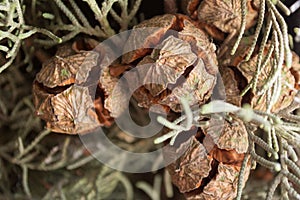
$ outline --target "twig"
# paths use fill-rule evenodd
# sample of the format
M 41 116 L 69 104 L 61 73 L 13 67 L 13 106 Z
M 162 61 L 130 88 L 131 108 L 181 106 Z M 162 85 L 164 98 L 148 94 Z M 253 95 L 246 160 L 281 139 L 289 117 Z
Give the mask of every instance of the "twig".
M 28 168 L 24 165 L 22 165 L 22 172 L 23 170 L 22 177 L 22 182 L 24 190 L 26 194 L 29 198 L 31 198 L 31 194 L 28 184 Z

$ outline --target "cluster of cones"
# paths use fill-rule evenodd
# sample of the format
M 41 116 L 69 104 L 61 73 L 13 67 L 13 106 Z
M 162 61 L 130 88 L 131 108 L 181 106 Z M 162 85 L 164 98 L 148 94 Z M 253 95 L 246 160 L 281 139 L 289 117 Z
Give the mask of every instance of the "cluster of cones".
M 130 70 L 131 74 L 124 83 L 140 107 L 147 109 L 156 104 L 160 105 L 159 109 L 153 111 L 180 114 L 182 110 L 180 103 L 180 97 L 187 97 L 190 107 L 202 105 L 208 102 L 216 90 L 228 102 L 238 106 L 248 102 L 254 109 L 266 111 L 266 96 L 260 97 L 253 91 L 249 90 L 247 94 L 241 97 L 240 93 L 251 80 L 255 73 L 258 50 L 255 50 L 249 61 L 243 62 L 250 47 L 251 36 L 243 38 L 235 54 L 229 55 L 241 24 L 241 1 L 195 0 L 183 1 L 185 14 L 167 14 L 149 19 L 135 26 L 122 48 L 125 55 L 112 63 L 108 61 L 113 49 L 104 49 L 97 46 L 97 42 L 91 39 L 85 39 L 63 47 L 59 49 L 55 57 L 44 64 L 33 85 L 33 94 L 37 115 L 47 122 L 47 127 L 56 132 L 71 134 L 78 134 L 87 133 L 100 126 L 109 126 L 113 123 L 113 119 L 119 116 L 127 107 L 122 98 L 114 89 L 123 74 Z M 238 181 L 238 177 L 245 154 L 248 148 L 248 138 L 246 129 L 242 121 L 232 116 L 232 121 L 219 121 L 220 119 L 210 118 L 208 127 L 198 128 L 197 133 L 181 144 L 181 148 L 186 145 L 186 151 L 178 160 L 167 167 L 174 183 L 188 199 L 232 199 L 236 196 Z M 280 96 L 272 108 L 271 112 L 277 112 L 288 106 L 293 100 L 300 83 L 300 71 L 299 58 L 294 53 L 292 67 L 282 66 L 282 79 L 285 84 L 281 88 Z M 255 25 L 259 7 L 259 1 L 253 0 L 247 0 L 246 30 Z M 272 68 L 272 56 L 259 78 L 257 88 L 262 87 Z M 245 170 L 244 184 L 249 174 L 251 165 L 249 160 Z M 221 46 L 218 52 L 213 41 Z M 224 86 L 224 91 L 218 89 L 221 82 Z M 270 46 L 265 45 L 265 54 Z M 132 85 L 137 85 L 131 91 Z

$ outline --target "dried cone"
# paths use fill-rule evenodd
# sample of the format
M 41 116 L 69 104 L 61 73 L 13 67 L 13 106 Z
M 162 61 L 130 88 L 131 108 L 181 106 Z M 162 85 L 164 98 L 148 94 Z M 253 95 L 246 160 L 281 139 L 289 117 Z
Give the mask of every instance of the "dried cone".
M 257 92 L 253 92 L 253 90 L 246 95 L 242 97 L 239 95 L 246 86 L 246 85 L 250 83 L 256 72 L 258 52 L 258 48 L 255 48 L 254 52 L 249 61 L 243 61 L 248 54 L 253 37 L 243 37 L 234 56 L 230 55 L 230 52 L 225 53 L 220 60 L 221 65 L 220 69 L 225 87 L 226 92 L 226 96 L 230 103 L 237 105 L 238 102 L 249 103 L 254 109 L 266 111 L 267 107 L 266 94 L 262 96 L 257 95 Z M 277 112 L 287 107 L 293 100 L 299 87 L 299 68 L 300 70 L 299 57 L 293 52 L 291 69 L 284 65 L 282 66 L 281 79 L 282 84 L 279 97 L 271 109 L 271 112 Z M 264 68 L 258 78 L 257 87 L 257 91 L 261 90 L 272 72 L 273 54 Z M 263 58 L 267 55 L 270 45 L 266 45 L 263 54 Z M 234 40 L 228 44 L 229 48 L 233 47 Z M 229 76 L 234 79 L 230 80 Z M 235 94 L 237 98 L 234 98 Z
M 242 106 L 242 96 L 240 95 L 241 91 L 239 86 L 241 85 L 242 79 L 244 77 L 240 77 L 236 76 L 235 71 L 229 67 L 220 67 L 220 71 L 221 77 L 220 83 L 219 90 L 225 92 L 225 93 L 221 95 L 224 96 L 224 100 L 229 103 L 233 104 L 237 106 Z M 224 87 L 224 89 L 221 88 Z
M 202 129 L 205 135 L 203 142 L 204 145 L 208 151 L 218 162 L 222 162 L 228 164 L 236 163 L 240 163 L 243 159 L 243 154 L 247 152 L 248 148 L 248 135 L 245 127 L 242 121 L 238 118 L 234 118 L 230 123 L 223 119 L 216 119 L 212 118 L 209 122 L 209 126 Z
M 292 57 L 292 63 L 291 68 L 290 70 L 293 75 L 295 78 L 295 89 L 299 90 L 300 88 L 300 59 L 298 55 L 294 52 L 292 52 L 293 56 Z
M 128 85 L 136 85 L 139 87 L 133 94 L 133 96 L 141 107 L 148 108 L 155 104 L 161 105 L 167 110 L 171 110 L 177 112 L 181 112 L 180 99 L 181 96 L 190 97 L 189 102 L 191 106 L 205 103 L 211 95 L 216 82 L 217 66 L 215 51 L 215 47 L 204 32 L 193 24 L 193 22 L 185 16 L 167 14 L 162 16 L 158 16 L 144 22 L 134 27 L 134 31 L 129 37 L 124 49 L 125 53 L 131 49 L 137 49 L 124 55 L 122 58 L 123 64 L 132 64 L 137 63 L 135 68 L 130 71 L 134 74 L 127 79 Z M 147 27 L 155 27 L 153 31 L 144 28 Z M 167 32 L 172 29 L 177 31 Z
M 271 107 L 271 112 L 277 112 L 285 108 L 290 105 L 294 98 L 297 92 L 295 89 L 295 79 L 289 68 L 284 64 L 281 73 L 281 80 L 282 84 L 280 93 L 278 98 L 275 104 Z M 248 84 L 255 75 L 256 66 L 257 60 L 257 54 L 248 61 L 237 66 L 239 70 L 247 80 Z M 257 95 L 257 93 L 252 92 L 252 96 L 249 102 L 254 109 L 259 110 L 266 111 L 267 107 L 267 94 L 264 94 L 262 97 Z M 263 88 L 268 78 L 271 73 L 272 65 L 272 61 L 269 61 L 262 72 L 258 78 L 257 87 L 257 91 Z M 265 50 L 265 56 L 269 47 L 268 45 Z
M 180 152 L 185 151 L 181 157 L 167 167 L 172 179 L 172 181 L 186 197 L 188 199 L 205 199 L 210 200 L 219 199 L 224 200 L 233 199 L 237 196 L 238 178 L 240 171 L 244 156 L 248 149 L 248 134 L 242 121 L 236 118 L 229 122 L 219 119 L 212 118 L 209 122 L 209 126 L 205 127 L 198 131 L 197 137 L 193 136 L 186 141 L 181 143 L 180 147 L 176 151 Z M 250 160 L 246 166 L 243 183 L 244 186 L 250 173 Z M 165 151 L 164 153 L 166 158 L 170 157 L 169 152 Z
M 222 57 L 219 58 L 219 65 L 220 63 L 219 69 L 221 76 L 221 80 L 219 80 L 220 84 L 218 85 L 220 92 L 225 91 L 223 95 L 226 102 L 233 104 L 237 106 L 242 106 L 243 103 L 245 103 L 242 96 L 240 95 L 243 89 L 248 84 L 246 79 L 236 67 L 245 59 L 250 48 L 251 42 L 253 38 L 252 36 L 249 37 L 244 37 L 240 42 L 237 51 L 233 56 L 230 51 L 225 52 Z M 232 48 L 236 40 L 231 40 L 228 45 L 228 49 L 232 49 Z M 224 86 L 224 89 L 220 88 Z
M 227 33 L 231 38 L 235 35 L 237 35 L 239 30 L 240 30 L 242 17 L 241 14 L 241 1 L 239 0 L 226 1 L 220 0 L 203 0 L 200 4 L 197 11 L 198 15 L 198 20 L 203 23 L 208 24 L 205 28 L 209 34 L 216 39 L 220 38 L 218 32 L 212 32 L 212 26 L 223 33 Z M 258 14 L 259 1 L 255 0 L 247 0 L 246 25 L 246 30 L 255 25 Z
M 108 66 L 103 68 L 100 76 L 100 80 L 99 84 L 102 89 L 104 92 L 105 96 L 104 109 L 109 111 L 110 115 L 110 116 L 115 118 L 121 115 L 122 113 L 126 108 L 126 103 L 128 103 L 123 97 L 125 91 L 121 90 L 119 87 L 116 87 L 116 83 L 117 84 L 119 80 L 118 78 L 111 75 L 111 70 L 110 66 Z
M 192 18 L 193 19 L 197 19 L 197 10 L 200 3 L 200 0 L 182 0 L 181 3 L 181 8 L 185 14 L 186 14 Z
M 252 36 L 242 37 L 242 38 L 234 55 L 231 55 L 231 51 L 229 51 L 225 52 L 223 56 L 218 58 L 219 63 L 221 66 L 232 67 L 237 67 L 241 62 L 245 60 L 247 55 L 248 55 L 250 48 L 254 39 L 254 38 L 253 34 Z M 232 49 L 235 43 L 237 38 L 235 37 L 233 40 L 228 43 L 228 49 Z M 254 52 L 254 54 L 258 53 L 258 49 L 259 48 L 255 47 Z
M 99 75 L 95 76 L 98 78 L 93 77 L 93 74 L 100 74 L 98 64 L 101 59 L 98 52 L 82 50 L 83 46 L 76 42 L 72 45 L 67 45 L 58 49 L 57 54 L 46 63 L 44 63 L 42 69 L 37 75 L 33 85 L 33 99 L 36 110 L 36 114 L 47 122 L 47 127 L 53 131 L 56 132 L 71 134 L 86 133 L 91 131 L 102 125 L 110 126 L 113 120 L 110 115 L 108 110 L 104 108 L 105 95 L 103 89 L 99 86 Z M 90 45 L 89 50 L 95 47 L 92 40 L 87 40 L 86 45 Z
M 188 140 L 182 144 L 178 151 L 185 150 L 185 153 L 175 162 L 169 165 L 167 168 L 171 176 L 173 184 L 177 186 L 181 193 L 189 192 L 198 188 L 202 185 L 202 181 L 209 176 L 211 169 L 212 171 L 212 166 L 213 158 L 207 154 L 205 147 L 193 136 Z M 164 152 L 165 157 L 169 156 L 168 152 Z
M 196 190 L 185 195 L 187 200 L 216 200 L 214 199 L 223 200 L 234 200 L 237 194 L 237 187 L 238 179 L 241 168 L 238 166 L 231 165 L 220 163 L 219 163 L 217 167 L 217 172 L 215 177 L 205 186 L 203 190 Z M 248 178 L 250 171 L 250 161 L 246 167 L 246 168 L 244 176 L 244 185 Z

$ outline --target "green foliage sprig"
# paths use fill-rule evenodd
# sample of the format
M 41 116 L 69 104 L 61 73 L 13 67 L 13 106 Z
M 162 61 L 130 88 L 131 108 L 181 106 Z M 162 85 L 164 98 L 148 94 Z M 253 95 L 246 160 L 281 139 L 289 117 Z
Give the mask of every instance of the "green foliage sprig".
M 56 16 L 52 20 L 52 24 L 48 27 L 50 31 L 55 33 L 64 31 L 65 32 L 69 32 L 61 37 L 63 43 L 73 38 L 78 34 L 82 33 L 104 39 L 109 37 L 115 34 L 116 32 L 111 26 L 110 22 L 108 21 L 108 17 L 109 13 L 119 24 L 121 28 L 117 31 L 123 31 L 127 29 L 129 24 L 135 16 L 138 10 L 142 0 L 137 0 L 133 3 L 132 7 L 128 8 L 128 0 L 106 0 L 100 5 L 94 0 L 81 0 L 86 3 L 93 13 L 96 20 L 97 20 L 98 24 L 93 27 L 85 15 L 78 6 L 74 0 L 69 1 L 70 5 L 69 7 L 61 0 L 54 0 L 55 4 L 54 8 L 57 10 L 51 15 Z M 38 42 L 45 45 L 52 45 L 57 44 L 51 40 L 42 40 L 38 40 Z M 113 5 L 117 4 L 121 9 L 121 13 L 119 14 L 113 9 Z M 67 17 L 71 23 L 65 23 L 62 17 L 64 15 Z M 59 15 L 55 14 L 54 13 L 63 13 Z M 129 13 L 128 9 L 131 9 Z
M 96 37 L 100 39 L 105 39 L 115 34 L 116 32 L 112 27 L 108 19 L 109 14 L 113 17 L 120 26 L 118 32 L 126 30 L 138 11 L 140 5 L 142 0 L 130 1 L 131 5 L 128 5 L 128 0 L 106 0 L 100 5 L 94 0 L 82 0 L 82 2 L 86 3 L 93 13 L 98 23 L 94 27 L 79 7 L 77 2 L 75 0 L 71 0 L 67 3 L 61 0 L 55 0 L 52 2 L 48 2 L 45 9 L 41 15 L 36 8 L 39 6 L 43 9 L 43 2 L 38 0 L 27 2 L 27 4 L 20 0 L 3 0 L 0 4 L 0 52 L 3 52 L 7 60 L 4 65 L 0 67 L 0 73 L 12 65 L 12 64 L 20 50 L 24 40 L 30 38 L 37 33 L 39 33 L 46 36 L 51 39 L 46 39 L 42 37 L 36 37 L 35 42 L 42 45 L 51 46 L 66 42 L 72 39 L 79 34 L 84 34 Z M 23 16 L 27 9 L 30 13 L 33 25 L 29 25 L 27 21 L 28 19 Z M 121 12 L 117 13 L 112 7 L 116 4 L 121 8 Z M 25 6 L 29 3 L 30 10 Z M 53 4 L 51 8 L 49 10 L 49 4 Z M 43 26 L 46 28 L 41 28 Z
M 260 46 L 256 64 L 256 71 L 254 76 L 248 85 L 244 89 L 242 92 L 242 97 L 250 88 L 259 96 L 267 95 L 268 105 L 267 109 L 269 112 L 271 108 L 275 103 L 279 96 L 278 91 L 282 84 L 281 77 L 282 65 L 285 63 L 290 68 L 292 61 L 292 56 L 289 45 L 289 40 L 288 35 L 287 26 L 283 18 L 277 9 L 275 5 L 277 5 L 286 15 L 290 14 L 289 10 L 282 2 L 278 0 L 274 1 L 270 0 L 260 0 L 260 5 L 258 18 L 253 40 L 250 47 L 248 54 L 245 59 L 247 62 L 251 57 L 258 42 L 259 35 L 262 34 L 262 39 Z M 245 20 L 247 12 L 246 4 L 246 0 L 242 0 L 241 13 L 242 18 L 241 22 L 241 26 L 239 34 L 234 46 L 231 52 L 232 56 L 235 53 L 245 31 L 246 20 Z M 266 66 L 266 65 L 270 60 L 272 54 L 275 58 L 271 72 L 269 77 L 264 80 L 264 86 L 260 89 L 257 88 L 258 79 Z M 271 47 L 270 47 L 266 56 L 264 56 L 264 51 L 270 35 L 272 36 L 270 41 Z
M 25 24 L 24 14 L 26 6 L 25 8 L 19 0 L 14 1 L 10 0 L 5 0 L 0 3 L 0 51 L 4 53 L 7 60 L 5 64 L 0 67 L 0 73 L 10 66 L 13 62 L 17 55 L 21 47 L 23 40 L 30 37 L 34 34 L 38 32 L 43 34 L 51 38 L 51 40 L 57 43 L 61 43 L 61 39 L 53 34 L 53 33 L 47 30 L 36 27 L 29 26 Z

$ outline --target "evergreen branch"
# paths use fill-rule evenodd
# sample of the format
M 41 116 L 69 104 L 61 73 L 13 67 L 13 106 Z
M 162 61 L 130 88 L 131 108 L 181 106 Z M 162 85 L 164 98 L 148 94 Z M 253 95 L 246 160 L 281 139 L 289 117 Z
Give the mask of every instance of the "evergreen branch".
M 31 194 L 28 184 L 28 168 L 26 166 L 22 166 L 22 184 L 25 192 L 28 197 L 31 198 Z
M 241 24 L 238 37 L 236 40 L 236 41 L 231 51 L 231 55 L 234 55 L 242 38 L 245 31 L 246 26 L 246 22 L 247 6 L 247 0 L 241 0 Z
M 296 199 L 300 199 L 300 194 L 294 189 L 293 188 L 289 182 L 285 179 L 282 181 L 282 184 L 284 188 L 290 196 L 295 198 Z
M 258 155 L 253 151 L 251 151 L 250 154 L 253 159 L 261 165 L 267 168 L 275 171 L 278 172 L 281 170 L 281 166 L 280 164 L 276 162 L 272 162 Z
M 241 200 L 243 188 L 244 187 L 243 183 L 244 185 L 244 181 L 245 177 L 244 179 L 245 172 L 248 162 L 250 158 L 250 155 L 248 154 L 246 154 L 243 160 L 239 174 L 237 188 L 237 193 L 236 200 Z
M 69 0 L 70 3 L 76 14 L 81 22 L 82 22 L 83 26 L 89 29 L 91 29 L 92 28 L 90 24 L 85 16 L 81 11 L 81 10 L 77 5 L 74 0 Z
M 66 5 L 60 0 L 54 0 L 54 1 L 56 4 L 61 10 L 68 18 L 71 22 L 72 24 L 78 27 L 80 27 L 81 26 L 77 19 L 76 18 Z
M 111 36 L 115 34 L 115 31 L 111 28 L 107 19 L 107 15 L 109 11 L 112 7 L 115 2 L 117 2 L 117 0 L 110 0 L 112 1 L 105 0 L 102 4 L 101 10 L 99 7 L 96 1 L 94 0 L 82 0 L 86 2 L 87 2 L 90 8 L 91 8 L 95 15 L 96 19 L 100 23 L 101 27 L 101 30 L 105 32 L 107 36 Z
M 260 0 L 260 3 L 259 14 L 255 31 L 253 40 L 250 47 L 248 54 L 245 59 L 245 61 L 247 61 L 251 58 L 251 54 L 252 55 L 255 48 L 258 40 L 259 34 L 260 33 L 263 26 L 264 17 L 265 13 L 265 0 Z
M 261 44 L 259 50 L 257 58 L 256 67 L 256 71 L 254 76 L 248 85 L 245 87 L 241 93 L 241 96 L 243 96 L 246 94 L 249 89 L 253 88 L 254 93 L 256 91 L 256 87 L 259 75 L 261 74 L 263 67 L 261 64 L 263 56 L 264 49 L 268 39 L 270 31 L 271 31 L 272 23 L 271 17 L 268 17 L 267 20 L 266 27 L 263 36 Z M 265 59 L 266 62 L 265 63 L 267 64 L 268 59 Z
M 268 189 L 266 200 L 272 200 L 276 189 L 281 182 L 283 177 L 283 173 L 280 172 L 275 178 L 273 181 L 273 182 L 269 188 L 269 191 Z

